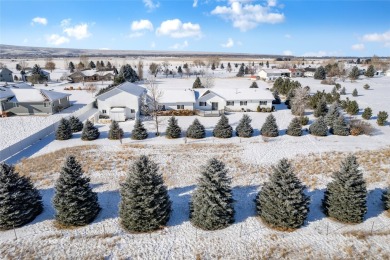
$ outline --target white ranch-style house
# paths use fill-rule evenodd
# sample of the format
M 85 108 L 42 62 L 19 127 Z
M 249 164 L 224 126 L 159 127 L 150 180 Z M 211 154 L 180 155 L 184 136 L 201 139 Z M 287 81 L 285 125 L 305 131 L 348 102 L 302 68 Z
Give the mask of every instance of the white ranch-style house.
M 185 109 L 188 110 L 192 110 L 194 109 L 194 105 L 196 102 L 195 96 L 195 92 L 193 90 L 189 89 L 163 89 L 165 90 L 161 90 L 162 94 L 162 96 L 159 100 L 159 105 L 161 106 L 161 110 L 165 111 L 166 110 L 181 110 Z
M 291 77 L 291 73 L 289 69 L 261 69 L 258 75 L 261 78 L 259 79 L 268 80 L 275 80 L 280 77 Z

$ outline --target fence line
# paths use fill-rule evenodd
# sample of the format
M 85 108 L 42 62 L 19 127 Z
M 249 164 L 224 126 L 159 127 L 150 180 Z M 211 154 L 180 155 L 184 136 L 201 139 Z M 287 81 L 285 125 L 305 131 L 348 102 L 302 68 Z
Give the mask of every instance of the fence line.
M 7 147 L 0 151 L 0 161 L 2 162 L 21 151 L 47 136 L 55 132 L 61 119 L 54 123 L 23 139 L 19 141 L 14 144 Z M 82 108 L 64 117 L 64 118 L 68 118 L 72 116 L 78 117 L 82 122 L 88 118 L 88 113 L 93 107 L 93 101 Z

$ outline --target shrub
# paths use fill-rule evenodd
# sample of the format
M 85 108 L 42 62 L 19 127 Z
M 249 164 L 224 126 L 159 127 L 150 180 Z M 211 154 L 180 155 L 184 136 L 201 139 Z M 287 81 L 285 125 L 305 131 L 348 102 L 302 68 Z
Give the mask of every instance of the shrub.
M 363 134 L 368 135 L 372 135 L 375 130 L 370 123 L 357 119 L 352 119 L 354 120 L 350 120 L 350 131 L 351 135 L 356 136 Z
M 114 119 L 111 123 L 110 128 L 108 134 L 108 139 L 113 140 L 118 140 L 123 138 L 124 133 L 122 129 L 120 127 L 118 123 Z
M 308 124 L 309 122 L 309 118 L 306 116 L 303 116 L 299 117 L 300 124 L 303 126 Z
M 326 136 L 327 134 L 328 129 L 324 119 L 323 117 L 319 117 L 314 123 L 310 125 L 309 130 L 310 134 L 317 136 Z
M 340 90 L 341 88 L 341 84 L 337 83 L 336 82 L 335 86 L 337 90 Z
M 261 129 L 261 133 L 263 136 L 270 137 L 276 137 L 279 135 L 278 126 L 277 127 L 275 116 L 274 118 L 273 114 L 270 114 L 266 119 L 266 120 Z
M 168 126 L 166 130 L 166 137 L 170 139 L 172 139 L 179 138 L 181 135 L 181 129 L 178 125 L 177 119 L 174 118 L 176 117 L 171 117 L 168 121 Z
M 358 92 L 356 88 L 355 88 L 352 93 L 352 96 L 357 97 L 358 96 Z
M 290 123 L 286 132 L 288 135 L 293 136 L 301 136 L 302 134 L 302 129 L 299 118 L 295 117 L 294 117 Z
M 257 107 L 257 112 L 261 112 L 261 110 L 262 110 L 260 106 Z
M 362 87 L 367 90 L 371 87 L 367 84 L 366 84 Z
M 358 169 L 359 167 L 355 156 L 350 155 L 340 164 L 340 170 L 334 173 L 333 177 L 333 181 L 328 184 L 325 193 L 322 206 L 325 214 L 330 217 L 334 218 L 339 221 L 349 223 L 361 223 L 367 210 L 366 200 L 367 194 L 366 184 L 364 180 L 362 172 Z
M 384 126 L 386 123 L 386 121 L 388 117 L 388 113 L 384 111 L 380 111 L 377 116 L 377 124 L 380 126 Z
M 252 120 L 250 118 L 248 115 L 244 114 L 236 128 L 236 134 L 237 136 L 246 138 L 251 137 L 253 133 L 253 129 L 250 124 Z
M 251 88 L 258 88 L 258 86 L 256 82 L 255 81 L 253 82 L 252 83 L 250 87 Z
M 143 124 L 139 119 L 136 119 L 133 130 L 132 129 L 131 135 L 131 139 L 136 140 L 143 140 L 147 138 L 148 137 L 148 133 Z
M 230 127 L 228 119 L 225 115 L 221 115 L 221 117 L 214 129 L 213 132 L 213 136 L 219 138 L 231 138 L 233 134 L 233 130 L 231 126 Z
M 198 119 L 195 119 L 192 124 L 188 127 L 186 134 L 187 137 L 190 138 L 197 139 L 201 139 L 205 137 L 206 136 L 205 127 L 200 123 Z
M 369 120 L 371 118 L 372 114 L 372 109 L 370 107 L 366 107 L 368 108 L 365 108 L 362 114 L 362 118 L 367 119 L 365 120 Z

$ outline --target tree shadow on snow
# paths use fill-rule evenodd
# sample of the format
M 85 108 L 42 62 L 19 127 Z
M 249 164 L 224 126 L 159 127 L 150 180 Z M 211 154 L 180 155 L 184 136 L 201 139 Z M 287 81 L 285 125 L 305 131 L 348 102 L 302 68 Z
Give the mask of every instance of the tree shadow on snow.
M 382 195 L 385 190 L 386 189 L 376 188 L 368 191 L 367 198 L 367 212 L 364 218 L 364 220 L 365 220 L 379 216 L 384 210 L 383 203 L 381 199 Z
M 182 187 L 170 189 L 169 191 L 169 195 L 172 202 L 172 207 L 173 211 L 171 215 L 170 219 L 168 223 L 168 226 L 175 226 L 180 225 L 185 222 L 190 220 L 189 219 L 189 204 L 191 196 L 191 194 L 195 188 L 195 184 L 190 186 Z
M 322 206 L 322 200 L 324 196 L 325 189 L 316 189 L 311 191 L 307 190 L 306 189 L 305 193 L 310 199 L 310 211 L 307 217 L 306 221 L 305 226 L 310 222 L 318 221 L 322 219 L 328 217 L 323 213 Z
M 110 191 L 98 192 L 98 200 L 101 208 L 102 208 L 99 214 L 95 220 L 93 221 L 96 222 L 101 222 L 107 219 L 116 218 L 118 217 L 119 209 L 120 195 L 119 190 L 112 190 L 114 191 Z
M 249 186 L 237 186 L 233 188 L 233 197 L 235 201 L 234 205 L 235 211 L 235 222 L 238 223 L 243 222 L 248 218 L 254 216 L 256 216 L 256 210 L 255 201 L 254 201 L 258 192 L 259 185 L 251 185 Z

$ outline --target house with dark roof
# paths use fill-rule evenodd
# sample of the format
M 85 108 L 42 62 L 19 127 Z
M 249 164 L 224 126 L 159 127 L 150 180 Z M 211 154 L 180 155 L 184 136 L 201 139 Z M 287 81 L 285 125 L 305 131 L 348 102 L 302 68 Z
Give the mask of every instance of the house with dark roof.
M 17 84 L 0 86 L 0 113 L 3 114 L 26 115 L 48 115 L 56 113 L 70 106 L 69 98 L 70 94 L 63 93 L 50 90 L 33 88 L 31 85 L 24 83 L 19 83 Z
M 0 71 L 0 82 L 13 82 L 13 80 L 12 71 L 7 68 L 1 68 Z

